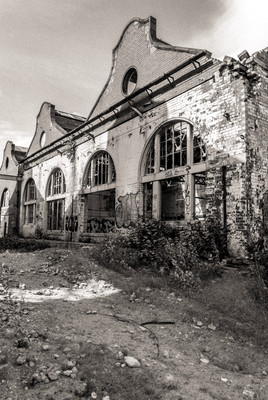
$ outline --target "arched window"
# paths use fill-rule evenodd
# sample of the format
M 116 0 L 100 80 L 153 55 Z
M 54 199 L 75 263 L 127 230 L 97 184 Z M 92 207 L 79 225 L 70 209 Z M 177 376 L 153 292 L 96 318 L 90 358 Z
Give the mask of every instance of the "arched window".
M 145 172 L 146 174 L 155 173 L 188 165 L 204 162 L 206 159 L 206 153 L 205 146 L 199 133 L 197 132 L 192 133 L 191 125 L 184 121 L 179 121 L 165 124 L 157 133 L 152 140 L 150 148 L 148 152 Z M 156 154 L 158 159 L 156 161 Z
M 63 172 L 58 168 L 54 170 L 50 177 L 48 188 L 48 196 L 52 196 L 64 193 L 65 191 L 65 182 Z
M 199 133 L 195 131 L 192 125 L 185 121 L 178 120 L 169 122 L 161 127 L 152 138 L 145 156 L 144 173 L 142 180 L 144 184 L 144 214 L 149 218 L 153 216 L 159 219 L 166 220 L 181 220 L 193 218 L 203 218 L 205 214 L 205 173 L 206 150 L 205 145 Z
M 3 192 L 1 200 L 1 207 L 3 207 L 4 208 L 9 206 L 9 193 L 8 189 L 5 189 Z
M 87 187 L 92 187 L 110 183 L 115 182 L 116 176 L 114 164 L 110 155 L 105 151 L 101 151 L 96 154 L 92 159 L 88 169 L 86 183 Z
M 36 188 L 34 180 L 30 178 L 27 183 L 25 188 L 24 197 L 24 224 L 31 224 L 35 223 L 36 205 Z
M 60 195 L 63 195 L 66 191 L 64 175 L 60 168 L 56 168 L 52 173 L 49 179 L 48 185 L 47 210 L 47 230 L 58 230 L 62 231 L 64 227 L 63 228 L 64 206 L 64 198 Z

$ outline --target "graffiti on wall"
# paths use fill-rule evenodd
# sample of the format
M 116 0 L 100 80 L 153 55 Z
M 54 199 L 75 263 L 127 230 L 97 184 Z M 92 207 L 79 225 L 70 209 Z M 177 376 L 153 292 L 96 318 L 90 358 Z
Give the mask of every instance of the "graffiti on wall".
M 137 195 L 138 194 L 129 193 L 131 194 L 127 194 L 124 196 L 120 196 L 118 199 L 118 203 L 119 203 L 116 208 L 116 224 L 118 228 L 124 227 L 128 227 L 132 224 L 136 223 L 138 219 Z
M 111 232 L 114 228 L 114 222 L 115 221 L 106 219 L 100 220 L 96 218 L 92 218 L 87 221 L 87 232 L 90 233 L 106 233 Z

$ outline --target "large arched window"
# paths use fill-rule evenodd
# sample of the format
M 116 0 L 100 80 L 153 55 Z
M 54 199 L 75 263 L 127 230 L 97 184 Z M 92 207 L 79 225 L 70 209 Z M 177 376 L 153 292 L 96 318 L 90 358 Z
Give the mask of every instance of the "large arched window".
M 144 170 L 142 181 L 144 184 L 144 214 L 149 218 L 153 216 L 159 219 L 166 220 L 182 220 L 194 218 L 203 218 L 205 214 L 205 174 L 206 148 L 200 134 L 194 130 L 193 126 L 186 121 L 176 120 L 163 125 L 156 133 L 149 144 L 145 157 Z
M 86 183 L 87 187 L 92 187 L 107 184 L 109 184 L 116 181 L 116 176 L 114 164 L 110 155 L 105 151 L 100 151 L 93 157 L 90 163 L 87 173 Z
M 114 228 L 115 220 L 115 189 L 116 173 L 114 164 L 112 158 L 109 153 L 103 150 L 100 150 L 95 153 L 89 162 L 85 171 L 84 180 L 85 206 L 84 204 L 86 226 L 84 228 L 87 233 L 106 233 Z
M 24 195 L 24 224 L 30 224 L 35 223 L 36 205 L 36 188 L 34 180 L 32 179 L 33 178 L 29 179 L 26 185 Z
M 60 195 L 63 195 L 66 191 L 64 175 L 61 169 L 57 168 L 52 173 L 49 178 L 47 196 L 47 229 L 52 230 L 63 231 L 64 204 L 64 198 Z

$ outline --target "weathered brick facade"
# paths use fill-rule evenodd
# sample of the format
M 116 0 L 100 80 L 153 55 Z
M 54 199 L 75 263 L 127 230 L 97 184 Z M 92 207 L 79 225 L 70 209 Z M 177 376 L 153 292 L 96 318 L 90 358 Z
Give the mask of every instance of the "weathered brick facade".
M 215 214 L 227 231 L 228 247 L 231 254 L 242 256 L 246 254 L 246 244 L 250 230 L 259 218 L 267 219 L 268 180 L 267 176 L 268 80 L 268 48 L 249 56 L 245 51 L 238 56 L 238 60 L 228 57 L 221 61 L 212 58 L 208 50 L 190 49 L 172 46 L 156 38 L 156 20 L 151 17 L 145 20 L 134 19 L 127 25 L 113 51 L 112 68 L 106 84 L 87 119 L 58 111 L 50 103 L 44 103 L 37 118 L 37 128 L 31 145 L 25 158 L 21 163 L 22 177 L 19 232 L 26 236 L 35 232 L 38 227 L 51 236 L 64 240 L 93 240 L 111 230 L 115 225 L 119 228 L 135 224 L 139 216 L 154 217 L 185 228 L 198 219 L 203 221 L 208 215 Z

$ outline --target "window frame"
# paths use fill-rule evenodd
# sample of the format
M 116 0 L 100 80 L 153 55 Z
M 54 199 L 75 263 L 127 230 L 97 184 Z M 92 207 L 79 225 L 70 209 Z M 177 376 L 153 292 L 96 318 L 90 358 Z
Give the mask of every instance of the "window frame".
M 52 197 L 56 195 L 61 195 L 65 193 L 66 192 L 66 188 L 64 175 L 61 169 L 59 168 L 55 168 L 57 169 L 54 169 L 49 178 L 47 189 L 47 197 Z
M 64 222 L 65 216 L 65 206 L 66 188 L 65 177 L 63 171 L 57 167 L 52 172 L 49 177 L 47 186 L 46 209 L 47 213 L 46 218 L 46 223 L 47 231 L 61 232 L 65 230 L 65 226 Z
M 36 216 L 35 218 L 36 212 L 36 187 L 35 182 L 33 178 L 29 178 L 25 186 L 24 195 L 24 204 L 23 202 L 24 210 L 24 225 L 35 224 L 36 222 Z
M 104 190 L 103 188 L 109 185 L 109 187 L 115 185 L 116 179 L 116 172 L 114 163 L 112 158 L 110 154 L 105 150 L 101 150 L 94 154 L 94 155 L 90 160 L 86 171 L 85 182 L 86 189 Z
M 143 156 L 144 163 L 142 164 L 143 172 L 141 180 L 144 185 L 144 201 L 148 202 L 152 201 L 152 216 L 157 219 L 162 220 L 162 202 L 161 181 L 167 181 L 170 185 L 172 180 L 181 179 L 184 177 L 186 183 L 185 198 L 185 219 L 180 221 L 180 223 L 188 222 L 193 219 L 197 218 L 196 211 L 198 199 L 196 194 L 195 175 L 204 173 L 207 169 L 206 156 L 206 147 L 200 134 L 196 131 L 190 122 L 180 119 L 174 119 L 163 124 L 159 127 L 152 137 Z M 186 129 L 186 139 L 180 134 L 175 137 L 175 126 L 180 125 L 181 132 Z M 183 144 L 179 149 L 180 157 L 180 165 L 176 165 L 175 160 L 177 151 L 176 146 L 178 147 Z M 152 183 L 151 199 L 148 199 L 148 183 Z M 186 152 L 186 159 L 182 160 L 183 152 Z M 165 141 L 161 140 L 161 135 L 165 137 Z M 161 162 L 161 158 L 165 159 L 165 163 Z M 175 143 L 179 135 L 180 139 Z M 170 161 L 166 158 L 170 155 Z M 144 211 L 147 209 L 144 204 Z M 165 146 L 165 150 L 161 149 Z M 167 149 L 169 145 L 169 152 Z

